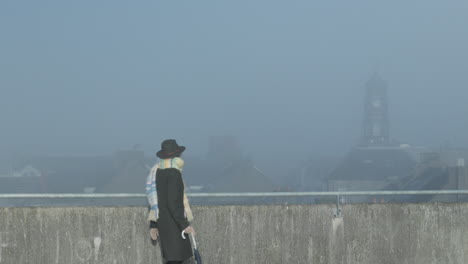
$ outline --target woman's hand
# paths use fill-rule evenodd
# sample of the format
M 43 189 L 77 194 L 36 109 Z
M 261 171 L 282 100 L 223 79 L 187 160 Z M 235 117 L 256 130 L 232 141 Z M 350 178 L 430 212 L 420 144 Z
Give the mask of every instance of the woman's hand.
M 151 228 L 150 231 L 150 235 L 152 240 L 157 240 L 159 236 L 159 233 L 157 228 Z
M 195 230 L 194 229 L 192 226 L 188 226 L 184 231 L 184 233 L 191 234 L 195 234 Z

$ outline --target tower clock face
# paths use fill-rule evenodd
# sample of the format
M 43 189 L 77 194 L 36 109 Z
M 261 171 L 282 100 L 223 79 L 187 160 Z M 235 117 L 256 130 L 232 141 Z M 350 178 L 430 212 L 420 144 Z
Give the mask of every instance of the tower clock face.
M 372 101 L 372 106 L 376 108 L 377 108 L 381 107 L 381 103 L 380 99 L 376 99 Z

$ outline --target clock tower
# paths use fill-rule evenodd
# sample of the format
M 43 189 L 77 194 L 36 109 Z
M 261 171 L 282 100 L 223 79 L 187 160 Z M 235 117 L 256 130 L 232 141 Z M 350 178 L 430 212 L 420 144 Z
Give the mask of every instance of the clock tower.
M 390 143 L 390 139 L 388 111 L 387 86 L 378 73 L 374 73 L 370 80 L 366 84 L 366 95 L 364 105 L 364 115 L 361 144 L 364 146 L 388 146 Z

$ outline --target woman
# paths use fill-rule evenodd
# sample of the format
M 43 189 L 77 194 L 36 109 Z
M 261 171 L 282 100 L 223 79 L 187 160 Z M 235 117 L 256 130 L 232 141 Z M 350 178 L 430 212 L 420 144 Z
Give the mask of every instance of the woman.
M 171 139 L 164 141 L 161 145 L 161 149 L 156 155 L 161 159 L 152 169 L 147 181 L 147 192 L 151 207 L 150 216 L 150 235 L 153 240 L 160 239 L 162 255 L 167 264 L 173 264 L 182 263 L 193 256 L 190 240 L 182 238 L 182 230 L 187 234 L 192 234 L 195 232 L 189 221 L 193 219 L 189 204 L 186 196 L 184 192 L 184 185 L 181 173 L 184 163 L 180 157 L 185 147 L 179 146 L 175 140 Z M 157 194 L 157 199 L 155 203 L 156 196 L 152 200 L 150 192 L 148 188 L 155 190 Z M 153 175 L 153 180 L 149 179 Z

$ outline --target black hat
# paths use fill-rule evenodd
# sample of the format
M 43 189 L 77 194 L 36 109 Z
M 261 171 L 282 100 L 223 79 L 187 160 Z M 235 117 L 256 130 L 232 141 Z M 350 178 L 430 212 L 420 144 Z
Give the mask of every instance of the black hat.
M 156 156 L 162 159 L 167 159 L 176 157 L 180 155 L 186 148 L 183 146 L 179 146 L 176 141 L 177 140 L 172 139 L 168 139 L 168 140 L 163 141 L 161 145 L 161 150 L 156 153 Z

